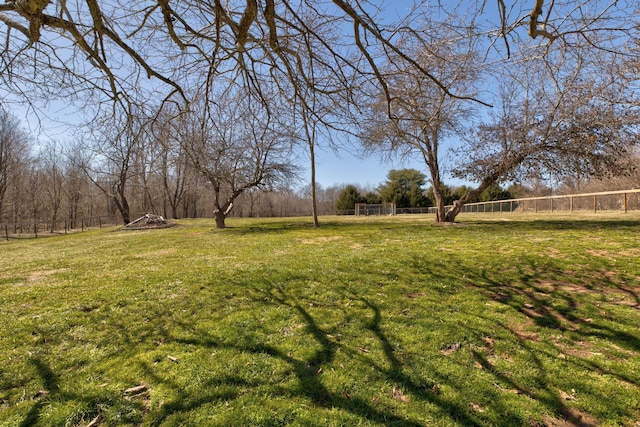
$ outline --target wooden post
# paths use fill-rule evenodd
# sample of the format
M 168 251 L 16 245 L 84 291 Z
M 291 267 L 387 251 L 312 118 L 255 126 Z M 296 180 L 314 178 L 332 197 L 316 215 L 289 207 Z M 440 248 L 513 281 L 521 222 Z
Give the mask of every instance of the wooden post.
M 593 197 L 593 210 L 595 214 L 597 211 L 597 197 L 595 194 Z
M 624 213 L 627 213 L 627 193 L 624 193 L 623 196 L 623 203 Z
M 554 209 L 553 206 L 553 198 L 550 198 L 550 210 L 552 214 Z
M 535 207 L 534 212 L 537 213 L 538 211 L 538 200 L 535 200 Z
M 573 197 L 571 196 L 569 197 L 570 205 L 570 212 L 573 212 Z

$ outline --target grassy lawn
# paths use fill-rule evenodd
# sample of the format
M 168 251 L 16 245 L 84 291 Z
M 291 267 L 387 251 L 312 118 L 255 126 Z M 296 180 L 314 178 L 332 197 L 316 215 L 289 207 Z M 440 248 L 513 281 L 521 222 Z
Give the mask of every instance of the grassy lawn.
M 226 230 L 215 230 L 213 220 L 184 220 L 176 228 L 148 231 L 101 230 L 46 238 L 0 242 L 0 426 L 105 426 L 128 425 L 163 426 L 451 426 L 458 425 L 503 426 L 640 426 L 640 213 L 598 215 L 496 216 L 462 215 L 458 226 L 435 227 L 427 216 L 323 218 L 320 230 L 311 228 L 309 219 L 230 219 Z

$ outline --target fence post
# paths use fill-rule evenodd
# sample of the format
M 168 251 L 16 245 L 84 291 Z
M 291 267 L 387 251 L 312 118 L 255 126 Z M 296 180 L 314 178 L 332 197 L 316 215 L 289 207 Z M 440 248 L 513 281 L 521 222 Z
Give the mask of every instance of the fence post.
M 627 193 L 624 193 L 623 196 L 623 201 L 624 213 L 627 213 Z
M 570 205 L 570 212 L 573 212 L 573 196 L 571 196 L 569 197 Z
M 534 210 L 536 214 L 538 211 L 538 200 L 535 200 L 535 208 Z
M 597 211 L 597 197 L 595 194 L 593 197 L 593 210 L 595 214 Z
M 553 212 L 553 198 L 550 198 L 550 210 L 552 214 Z

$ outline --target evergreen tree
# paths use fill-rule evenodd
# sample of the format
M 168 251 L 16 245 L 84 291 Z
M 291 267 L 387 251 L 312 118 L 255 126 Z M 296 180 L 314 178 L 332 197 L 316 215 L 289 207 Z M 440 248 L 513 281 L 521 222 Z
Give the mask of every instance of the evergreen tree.
M 390 202 L 395 203 L 397 208 L 416 207 L 425 207 L 430 205 L 429 201 L 425 195 L 422 188 L 425 184 L 426 180 L 426 176 L 417 170 L 413 169 L 404 169 L 400 170 L 391 170 L 387 176 L 387 181 L 377 189 L 383 202 Z
M 355 204 L 364 202 L 364 199 L 361 194 L 359 190 L 353 185 L 347 185 L 339 194 L 336 203 L 336 214 L 346 214 L 346 211 L 353 210 L 355 209 Z

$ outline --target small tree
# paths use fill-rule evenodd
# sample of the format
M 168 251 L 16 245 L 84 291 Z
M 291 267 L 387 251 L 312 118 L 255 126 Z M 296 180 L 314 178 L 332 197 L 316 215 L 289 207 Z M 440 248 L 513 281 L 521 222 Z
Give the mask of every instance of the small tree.
M 339 194 L 336 203 L 336 214 L 346 214 L 346 211 L 354 210 L 357 203 L 362 203 L 364 200 L 358 188 L 353 185 L 347 185 Z

